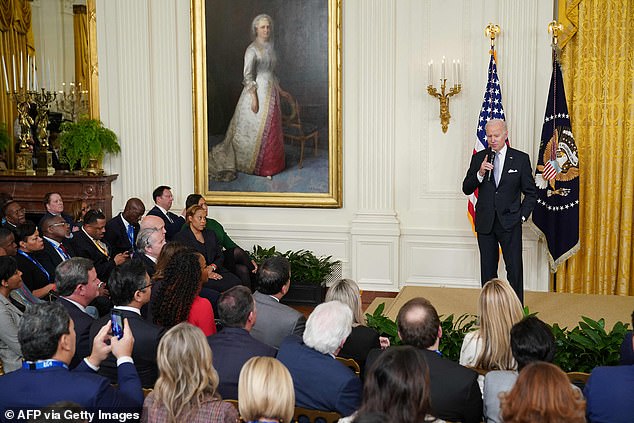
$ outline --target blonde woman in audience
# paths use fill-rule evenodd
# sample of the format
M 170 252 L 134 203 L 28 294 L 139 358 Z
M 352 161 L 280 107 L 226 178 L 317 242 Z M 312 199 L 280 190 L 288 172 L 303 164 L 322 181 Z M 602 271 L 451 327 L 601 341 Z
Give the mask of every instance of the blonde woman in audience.
M 90 209 L 89 205 L 85 199 L 80 199 L 72 202 L 70 208 L 70 214 L 73 221 L 71 228 L 72 232 L 78 231 L 83 225 L 83 219 L 85 215 Z
M 517 296 L 508 282 L 498 279 L 493 279 L 485 284 L 480 294 L 478 307 L 479 319 L 479 329 L 469 333 L 464 338 L 459 361 L 461 365 L 479 368 L 486 370 L 515 370 L 517 366 L 512 354 L 510 346 L 510 333 L 512 326 L 523 318 L 523 308 Z
M 159 375 L 153 390 L 145 399 L 142 417 L 143 422 L 154 423 L 164 422 L 173 423 L 189 422 L 236 423 L 238 416 L 235 407 L 229 403 L 223 401 L 217 391 L 219 380 L 212 361 L 212 352 L 202 331 L 198 328 L 187 323 L 180 323 L 166 332 L 158 345 L 157 360 Z
M 352 279 L 340 279 L 329 288 L 325 298 L 326 302 L 335 300 L 339 301 L 347 305 L 352 310 L 353 318 L 352 331 L 346 340 L 338 356 L 346 358 L 352 358 L 360 365 L 362 375 L 367 356 L 370 350 L 381 347 L 385 348 L 389 346 L 389 339 L 380 337 L 378 332 L 371 328 L 365 326 L 366 320 L 362 311 L 361 297 L 358 285 Z
M 573 387 L 565 373 L 558 367 L 550 363 L 542 362 L 533 362 L 522 369 L 516 382 L 511 391 L 501 395 L 501 417 L 505 423 L 581 423 L 586 422 L 585 413 L 585 401 L 581 392 Z
M 238 394 L 240 416 L 246 423 L 256 423 L 263 420 L 268 423 L 279 422 L 291 422 L 294 413 L 295 397 L 293 383 L 290 373 L 284 365 L 276 359 L 269 357 L 253 357 L 245 363 L 239 375 Z

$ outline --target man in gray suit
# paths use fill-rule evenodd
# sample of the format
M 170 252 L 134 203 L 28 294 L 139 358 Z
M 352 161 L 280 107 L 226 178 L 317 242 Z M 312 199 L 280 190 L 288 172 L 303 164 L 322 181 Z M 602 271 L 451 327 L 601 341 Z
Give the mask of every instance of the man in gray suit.
M 281 256 L 267 258 L 257 271 L 258 288 L 254 295 L 257 311 L 257 320 L 251 331 L 251 335 L 256 339 L 277 349 L 284 338 L 289 335 L 294 334 L 301 337 L 304 331 L 306 320 L 301 313 L 285 305 L 280 303 L 280 299 L 287 293 L 290 287 L 290 265 L 287 259 Z

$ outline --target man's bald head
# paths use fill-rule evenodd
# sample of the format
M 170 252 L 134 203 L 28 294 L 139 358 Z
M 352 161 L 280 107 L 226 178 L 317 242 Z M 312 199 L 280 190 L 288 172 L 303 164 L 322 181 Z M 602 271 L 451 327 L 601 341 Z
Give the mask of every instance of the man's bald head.
M 166 233 L 165 226 L 163 219 L 157 216 L 151 215 L 147 215 L 140 221 L 140 229 L 153 228 L 159 230 L 164 234 Z
M 397 325 L 400 336 L 404 344 L 413 346 L 419 348 L 427 349 L 435 344 L 439 335 L 440 320 L 436 310 L 433 306 L 427 299 L 420 297 L 416 297 L 404 304 L 399 311 L 397 318 Z
M 124 210 L 122 214 L 126 221 L 132 224 L 137 224 L 145 212 L 145 207 L 143 203 L 140 199 L 136 198 L 130 198 L 126 203 Z

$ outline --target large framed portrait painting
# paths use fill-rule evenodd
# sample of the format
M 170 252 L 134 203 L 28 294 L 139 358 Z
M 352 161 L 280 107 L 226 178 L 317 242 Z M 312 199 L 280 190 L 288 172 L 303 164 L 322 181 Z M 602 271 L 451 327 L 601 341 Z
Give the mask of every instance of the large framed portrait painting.
M 321 207 L 342 207 L 341 88 L 341 0 L 192 0 L 193 83 L 194 89 L 195 182 L 197 191 L 211 204 L 257 206 Z

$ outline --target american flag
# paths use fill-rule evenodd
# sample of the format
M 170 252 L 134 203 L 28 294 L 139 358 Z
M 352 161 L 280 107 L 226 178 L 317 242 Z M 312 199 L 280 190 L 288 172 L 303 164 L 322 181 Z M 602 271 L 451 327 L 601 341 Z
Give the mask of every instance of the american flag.
M 500 119 L 505 120 L 505 116 L 503 106 L 499 79 L 497 74 L 496 57 L 493 45 L 490 51 L 490 60 L 488 70 L 488 77 L 482 105 L 479 115 L 476 134 L 477 138 L 473 150 L 473 154 L 489 147 L 486 136 L 485 126 L 488 121 L 492 119 Z M 475 208 L 478 196 L 478 191 L 476 188 L 475 192 L 468 197 L 468 215 L 473 227 L 475 220 Z

